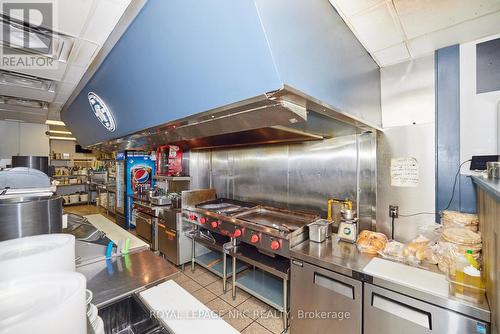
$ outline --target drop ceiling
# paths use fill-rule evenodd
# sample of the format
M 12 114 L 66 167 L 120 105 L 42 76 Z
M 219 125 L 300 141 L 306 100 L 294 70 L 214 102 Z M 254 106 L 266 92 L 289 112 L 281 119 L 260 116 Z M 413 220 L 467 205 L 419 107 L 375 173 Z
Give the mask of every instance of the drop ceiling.
M 381 67 L 390 65 L 427 55 L 440 48 L 455 44 L 474 40 L 500 32 L 500 0 L 329 0 L 363 45 Z
M 85 72 L 115 26 L 129 4 L 131 0 L 53 0 L 55 17 L 53 31 L 61 35 L 69 36 L 74 43 L 67 61 L 59 61 L 56 70 L 46 70 L 14 71 L 10 69 L 9 71 L 44 79 L 52 80 L 55 85 L 53 90 L 39 99 L 48 102 L 46 108 L 33 108 L 21 105 L 13 105 L 0 101 L 0 119 L 6 119 L 37 123 L 44 123 L 46 119 L 59 119 L 59 112 L 72 93 Z M 33 92 L 25 89 L 19 89 L 17 93 L 9 90 L 8 95 L 28 99 L 33 99 Z M 0 85 L 0 94 L 5 96 L 7 90 Z M 2 79 L 0 74 L 0 84 Z

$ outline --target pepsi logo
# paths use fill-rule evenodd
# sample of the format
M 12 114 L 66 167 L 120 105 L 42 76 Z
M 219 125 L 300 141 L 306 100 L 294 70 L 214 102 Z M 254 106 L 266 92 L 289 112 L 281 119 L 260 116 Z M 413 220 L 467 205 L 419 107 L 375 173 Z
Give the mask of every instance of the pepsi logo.
M 137 183 L 144 183 L 148 181 L 149 179 L 149 172 L 145 169 L 138 169 L 134 171 L 134 181 Z
M 113 132 L 116 130 L 116 123 L 113 115 L 108 108 L 104 102 L 97 94 L 93 92 L 88 92 L 88 100 L 93 111 L 95 115 L 100 122 L 108 131 Z

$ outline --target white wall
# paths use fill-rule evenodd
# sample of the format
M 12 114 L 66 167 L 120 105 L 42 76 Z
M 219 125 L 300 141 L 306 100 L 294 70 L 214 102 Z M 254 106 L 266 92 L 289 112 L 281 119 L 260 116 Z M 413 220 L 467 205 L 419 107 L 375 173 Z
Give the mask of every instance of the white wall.
M 47 125 L 40 124 L 6 121 L 0 121 L 0 158 L 1 160 L 0 165 L 6 164 L 4 159 L 10 160 L 13 155 L 22 155 L 45 156 L 49 156 L 49 140 L 47 135 L 45 134 L 48 129 Z
M 460 45 L 460 154 L 460 160 L 464 161 L 471 158 L 472 155 L 494 154 L 498 154 L 499 150 L 498 143 L 498 112 L 500 97 L 500 91 L 478 94 L 476 94 L 476 44 L 500 37 L 500 35 L 496 35 L 485 38 Z M 462 170 L 462 174 L 466 174 L 470 164 L 466 164 Z
M 378 135 L 377 162 L 377 229 L 390 236 L 391 230 L 390 219 L 388 215 L 388 208 L 390 204 L 399 205 L 400 214 L 412 214 L 422 212 L 434 212 L 435 200 L 435 76 L 434 55 L 429 55 L 419 59 L 381 68 L 381 85 L 383 132 Z M 390 170 L 390 159 L 398 157 L 415 157 L 419 164 L 419 183 L 417 187 L 391 187 Z M 435 219 L 434 215 L 419 215 L 411 217 L 401 217 L 396 220 L 396 239 L 406 241 L 414 237 L 419 231 L 419 227 L 434 223 Z
M 430 55 L 425 57 L 386 67 L 381 68 L 382 125 L 384 129 L 396 126 L 407 126 L 414 123 L 419 124 L 434 123 L 435 119 L 435 75 L 434 56 Z

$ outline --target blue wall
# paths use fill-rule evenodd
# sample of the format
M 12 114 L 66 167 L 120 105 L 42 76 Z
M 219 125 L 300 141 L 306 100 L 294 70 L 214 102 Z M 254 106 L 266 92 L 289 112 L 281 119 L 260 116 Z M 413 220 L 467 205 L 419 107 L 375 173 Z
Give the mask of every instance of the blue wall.
M 461 162 L 460 157 L 460 53 L 459 44 L 437 50 L 435 54 L 436 78 L 436 209 L 437 213 L 446 208 L 450 200 L 457 171 Z M 454 196 L 449 209 L 472 213 L 476 212 L 476 199 L 475 190 L 470 177 L 459 175 Z M 439 221 L 438 214 L 436 218 Z

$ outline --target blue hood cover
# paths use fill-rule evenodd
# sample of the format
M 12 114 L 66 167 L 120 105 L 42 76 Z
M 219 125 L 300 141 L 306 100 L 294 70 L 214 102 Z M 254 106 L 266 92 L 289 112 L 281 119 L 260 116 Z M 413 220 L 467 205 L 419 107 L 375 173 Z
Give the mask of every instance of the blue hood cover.
M 184 139 L 307 121 L 306 109 L 317 108 L 319 112 L 331 112 L 338 116 L 375 127 L 380 126 L 380 92 L 379 69 L 327 0 L 148 0 L 126 30 L 89 79 L 81 82 L 75 93 L 64 107 L 61 116 L 81 145 L 98 147 L 106 142 L 122 148 L 144 147 Z M 226 123 L 215 123 L 223 118 Z

